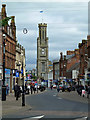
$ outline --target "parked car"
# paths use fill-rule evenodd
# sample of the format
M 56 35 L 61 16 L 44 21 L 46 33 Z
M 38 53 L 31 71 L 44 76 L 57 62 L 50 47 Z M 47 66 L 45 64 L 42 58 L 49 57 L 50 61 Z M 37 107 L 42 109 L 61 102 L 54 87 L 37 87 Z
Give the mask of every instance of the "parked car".
M 41 92 L 45 90 L 46 89 L 45 85 L 41 85 L 40 88 L 40 90 Z
M 62 90 L 64 86 L 63 85 L 59 85 L 60 90 Z
M 71 90 L 71 89 L 70 85 L 64 85 L 62 88 L 62 92 L 66 91 L 70 92 Z
M 71 89 L 73 91 L 75 91 L 75 86 L 72 86 Z
M 54 84 L 53 83 L 53 88 L 56 89 L 56 85 Z

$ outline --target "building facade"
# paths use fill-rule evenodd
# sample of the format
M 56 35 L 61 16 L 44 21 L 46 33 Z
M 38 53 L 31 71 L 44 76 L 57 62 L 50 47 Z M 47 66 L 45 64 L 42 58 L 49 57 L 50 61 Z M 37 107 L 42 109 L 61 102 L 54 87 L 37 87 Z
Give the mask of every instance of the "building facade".
M 42 23 L 38 25 L 39 29 L 39 37 L 37 39 L 37 75 L 39 78 L 43 78 L 44 80 L 48 80 L 48 44 L 47 29 L 47 24 L 43 23 Z
M 58 80 L 59 78 L 59 71 L 60 73 L 59 64 L 59 60 L 54 60 L 53 63 L 53 80 Z
M 24 46 L 22 46 L 18 43 L 16 43 L 16 55 L 15 68 L 15 72 L 16 70 L 15 74 L 16 72 L 15 77 L 15 82 L 13 83 L 19 83 L 17 84 L 21 86 L 23 82 L 22 79 L 22 72 L 23 72 L 24 76 L 24 81 L 26 77 L 25 70 L 25 64 L 26 66 L 25 61 L 25 49 L 22 47 Z M 22 71 L 22 70 L 23 70 L 23 71 Z
M 11 16 L 12 19 L 11 20 L 10 24 L 8 23 L 7 25 L 3 26 L 2 27 L 2 37 L 4 33 L 6 37 L 5 40 L 5 45 L 6 43 L 5 50 L 5 66 L 6 70 L 4 71 L 9 71 L 10 73 L 10 78 L 8 78 L 6 74 L 5 78 L 6 76 L 5 82 L 6 80 L 6 84 L 9 84 L 10 90 L 10 92 L 12 92 L 12 88 L 13 76 L 13 70 L 15 70 L 15 66 L 16 54 L 16 31 L 15 20 L 15 16 Z M 3 3 L 1 11 L 1 16 L 2 20 L 6 18 L 7 18 L 6 7 L 5 3 L 4 5 Z M 2 45 L 3 47 L 3 44 Z M 2 55 L 3 57 L 3 54 Z M 3 63 L 3 60 L 2 61 Z

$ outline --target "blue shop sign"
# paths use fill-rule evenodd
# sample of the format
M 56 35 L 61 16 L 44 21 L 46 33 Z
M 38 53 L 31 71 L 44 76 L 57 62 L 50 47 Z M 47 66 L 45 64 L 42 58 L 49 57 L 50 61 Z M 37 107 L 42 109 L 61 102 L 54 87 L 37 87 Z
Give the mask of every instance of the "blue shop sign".
M 52 81 L 57 83 L 58 81 L 59 80 L 54 80 Z
M 5 74 L 9 74 L 8 75 L 10 74 L 10 69 L 5 69 Z
M 21 69 L 21 74 L 23 74 L 23 69 Z
M 16 77 L 19 77 L 19 72 L 16 72 Z

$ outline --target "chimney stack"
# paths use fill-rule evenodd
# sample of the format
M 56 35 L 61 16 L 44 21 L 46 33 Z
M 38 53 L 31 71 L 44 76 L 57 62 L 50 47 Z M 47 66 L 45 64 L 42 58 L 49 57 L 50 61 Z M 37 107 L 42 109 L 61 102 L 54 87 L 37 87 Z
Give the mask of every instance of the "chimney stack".
M 6 4 L 2 4 L 2 8 L 1 12 L 2 18 L 3 20 L 6 16 Z

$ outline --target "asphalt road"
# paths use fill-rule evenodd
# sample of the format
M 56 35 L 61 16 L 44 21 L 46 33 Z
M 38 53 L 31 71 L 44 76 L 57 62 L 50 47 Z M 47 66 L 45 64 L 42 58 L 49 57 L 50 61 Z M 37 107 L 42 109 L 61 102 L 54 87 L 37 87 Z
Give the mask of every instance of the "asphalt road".
M 14 117 L 21 118 L 25 118 L 25 120 L 29 120 L 31 118 L 36 117 L 36 119 L 40 117 L 45 118 L 52 118 L 50 119 L 55 118 L 55 119 L 58 118 L 62 118 L 60 119 L 65 118 L 63 119 L 68 118 L 68 119 L 73 118 L 81 118 L 87 116 L 88 116 L 88 104 L 83 103 L 69 100 L 61 98 L 57 96 L 57 92 L 56 90 L 52 90 L 52 91 L 49 89 L 45 90 L 47 91 L 37 94 L 33 95 L 35 94 L 26 97 L 26 103 L 32 107 L 32 109 L 28 109 L 27 111 L 23 112 L 23 111 L 19 113 L 17 112 L 14 114 L 8 115 L 9 119 L 10 117 L 14 118 L 12 117 L 16 118 Z

